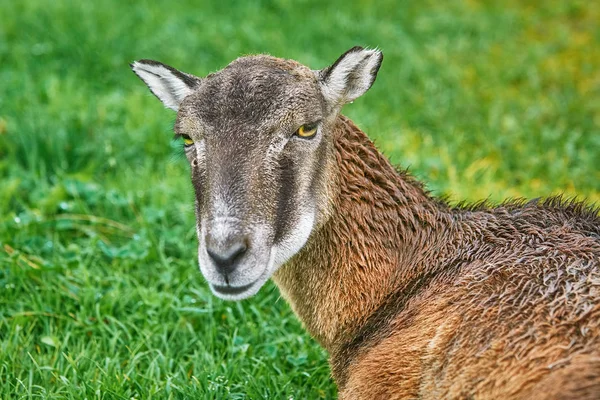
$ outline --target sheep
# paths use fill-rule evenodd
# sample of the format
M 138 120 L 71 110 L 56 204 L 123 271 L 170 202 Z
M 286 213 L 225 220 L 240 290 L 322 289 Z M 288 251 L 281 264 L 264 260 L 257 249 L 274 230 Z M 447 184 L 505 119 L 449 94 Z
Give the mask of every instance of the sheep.
M 350 49 L 324 70 L 312 70 L 295 61 L 261 55 L 240 57 L 223 69 L 202 79 L 149 59 L 132 63 L 133 70 L 166 106 L 176 111 L 175 134 L 182 136 L 194 186 L 199 266 L 214 295 L 235 301 L 253 296 L 271 277 L 309 333 L 329 352 L 331 369 L 341 399 L 460 398 L 497 399 L 588 399 L 600 397 L 600 221 L 597 208 L 555 196 L 546 200 L 510 201 L 497 205 L 452 206 L 432 196 L 413 176 L 395 168 L 352 121 L 340 114 L 342 106 L 364 94 L 373 85 L 383 58 L 381 51 L 357 47 Z

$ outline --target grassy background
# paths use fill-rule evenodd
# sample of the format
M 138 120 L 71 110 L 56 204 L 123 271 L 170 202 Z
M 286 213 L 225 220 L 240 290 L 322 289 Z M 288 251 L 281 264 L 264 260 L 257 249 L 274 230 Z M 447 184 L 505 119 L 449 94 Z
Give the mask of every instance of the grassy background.
M 600 201 L 600 3 L 591 1 L 362 1 L 264 1 L 246 2 L 140 1 L 131 6 L 121 1 L 86 2 L 63 0 L 49 2 L 0 0 L 0 339 L 0 398 L 320 398 L 336 396 L 324 353 L 304 332 L 271 283 L 255 298 L 236 304 L 212 298 L 197 268 L 192 195 L 186 162 L 181 156 L 181 144 L 171 142 L 172 112 L 165 110 L 129 70 L 129 61 L 151 57 L 200 76 L 219 69 L 241 54 L 263 52 L 300 61 L 317 69 L 326 66 L 354 44 L 380 47 L 386 56 L 373 90 L 344 110 L 368 133 L 394 162 L 407 166 L 436 192 L 456 200 L 523 196 L 536 197 L 560 192 Z

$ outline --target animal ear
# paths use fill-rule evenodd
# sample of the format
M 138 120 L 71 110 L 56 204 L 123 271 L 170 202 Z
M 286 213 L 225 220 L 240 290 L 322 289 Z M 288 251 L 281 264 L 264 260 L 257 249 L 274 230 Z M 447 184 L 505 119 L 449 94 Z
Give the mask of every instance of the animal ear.
M 177 112 L 181 101 L 197 87 L 200 82 L 200 78 L 194 76 L 180 71 L 174 68 L 156 61 L 146 59 L 133 62 L 130 66 L 135 74 L 146 84 L 154 95 L 167 107 Z
M 367 49 L 357 46 L 344 53 L 335 63 L 328 67 L 317 72 L 318 79 L 325 99 L 333 106 L 340 106 L 345 104 L 354 100 L 363 94 L 371 87 L 375 80 L 383 58 L 383 54 L 378 50 Z

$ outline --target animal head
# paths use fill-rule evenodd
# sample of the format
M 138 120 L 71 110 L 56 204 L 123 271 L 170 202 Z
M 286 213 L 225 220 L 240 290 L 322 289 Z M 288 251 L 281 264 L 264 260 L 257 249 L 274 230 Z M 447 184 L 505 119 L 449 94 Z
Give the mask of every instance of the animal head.
M 355 47 L 345 53 L 329 67 L 321 70 L 312 70 L 294 61 L 263 55 L 241 57 L 219 71 L 202 78 L 185 73 L 156 61 L 142 60 L 133 63 L 131 67 L 163 104 L 177 112 L 175 134 L 183 138 L 186 156 L 191 166 L 191 177 L 195 192 L 199 265 L 214 294 L 224 299 L 237 300 L 254 295 L 272 274 L 303 247 L 313 231 L 326 220 L 331 201 L 331 172 L 334 167 L 332 128 L 341 107 L 366 92 L 374 82 L 382 60 L 382 52 Z

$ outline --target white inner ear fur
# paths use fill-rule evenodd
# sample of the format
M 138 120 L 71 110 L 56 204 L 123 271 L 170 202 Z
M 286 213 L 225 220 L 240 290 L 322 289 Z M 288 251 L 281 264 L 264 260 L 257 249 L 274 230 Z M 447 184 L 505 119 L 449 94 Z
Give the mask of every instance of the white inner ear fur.
M 382 54 L 379 50 L 359 49 L 361 50 L 351 51 L 344 55 L 327 75 L 320 83 L 324 97 L 331 105 L 342 105 L 355 100 L 369 89 L 373 83 L 377 74 L 378 68 L 382 60 Z M 325 70 L 317 72 L 322 74 Z
M 185 97 L 191 93 L 193 89 L 164 65 L 155 62 L 149 63 L 142 61 L 137 61 L 132 64 L 133 70 L 148 86 L 154 95 L 156 95 L 167 108 L 178 111 L 179 106 Z

